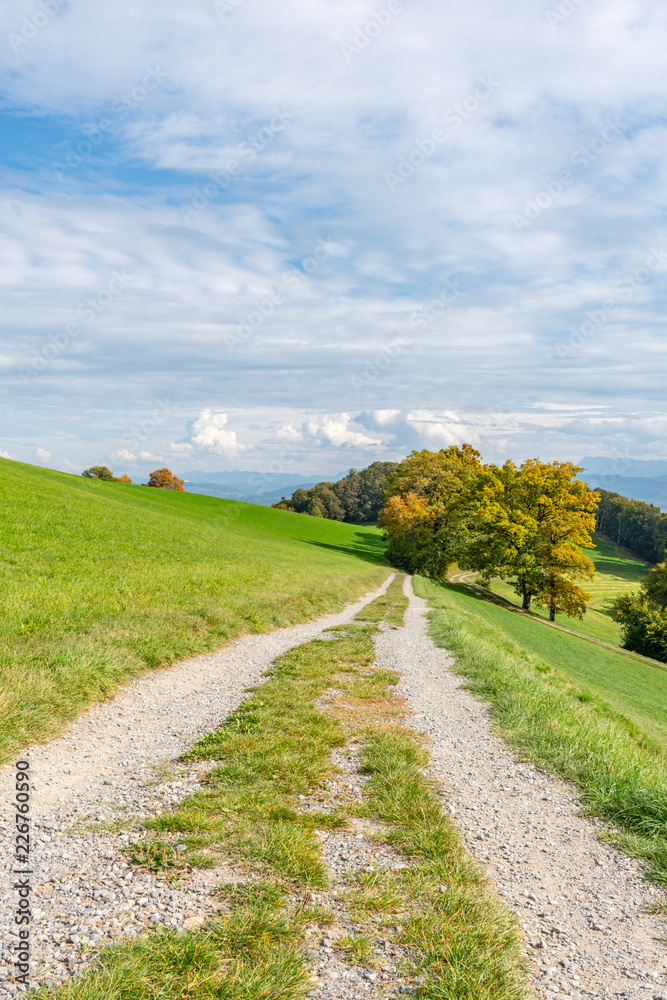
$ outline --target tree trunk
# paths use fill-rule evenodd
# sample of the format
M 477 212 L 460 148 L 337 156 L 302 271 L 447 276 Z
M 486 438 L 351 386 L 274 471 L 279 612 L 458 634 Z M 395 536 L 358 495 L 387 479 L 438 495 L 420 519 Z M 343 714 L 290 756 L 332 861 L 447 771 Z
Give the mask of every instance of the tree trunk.
M 531 594 L 528 590 L 525 581 L 522 585 L 523 594 L 522 607 L 523 610 L 529 610 L 531 603 Z
M 550 622 L 555 622 L 556 615 L 555 608 L 551 607 L 549 613 L 549 618 Z

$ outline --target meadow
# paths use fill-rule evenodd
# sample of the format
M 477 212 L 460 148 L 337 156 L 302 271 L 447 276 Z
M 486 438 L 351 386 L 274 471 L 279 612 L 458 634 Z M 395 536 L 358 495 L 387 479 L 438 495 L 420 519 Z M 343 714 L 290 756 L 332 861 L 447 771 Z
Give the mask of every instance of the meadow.
M 27 744 L 51 738 L 92 701 L 110 696 L 119 684 L 147 670 L 220 647 L 241 633 L 266 631 L 332 612 L 385 580 L 384 545 L 379 531 L 273 509 L 180 492 L 101 482 L 0 459 L 0 708 L 0 761 Z

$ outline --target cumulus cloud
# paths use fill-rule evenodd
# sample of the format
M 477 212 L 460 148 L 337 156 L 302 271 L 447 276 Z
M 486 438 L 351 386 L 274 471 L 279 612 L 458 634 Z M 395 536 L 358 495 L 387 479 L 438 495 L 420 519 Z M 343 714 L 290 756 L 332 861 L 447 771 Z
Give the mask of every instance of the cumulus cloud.
M 305 426 L 308 434 L 312 437 L 335 448 L 346 448 L 350 447 L 363 448 L 375 447 L 383 443 L 379 437 L 371 437 L 355 430 L 350 426 L 351 416 L 348 412 L 336 415 L 328 415 L 309 420 Z
M 121 449 L 113 453 L 111 457 L 113 461 L 118 461 L 131 462 L 133 463 L 137 461 L 137 456 L 135 455 L 127 449 Z
M 279 441 L 285 441 L 291 443 L 303 440 L 303 434 L 290 422 L 282 425 L 276 432 L 276 439 Z
M 0 457 L 11 460 L 12 456 L 5 450 L 4 449 L 0 449 Z
M 191 443 L 193 448 L 209 451 L 216 455 L 227 457 L 233 457 L 240 452 L 246 450 L 246 446 L 238 442 L 235 432 L 225 429 L 228 422 L 228 416 L 226 412 L 203 409 L 192 425 Z
M 44 462 L 48 461 L 51 457 L 51 453 L 40 447 L 35 450 L 35 457 L 39 460 Z

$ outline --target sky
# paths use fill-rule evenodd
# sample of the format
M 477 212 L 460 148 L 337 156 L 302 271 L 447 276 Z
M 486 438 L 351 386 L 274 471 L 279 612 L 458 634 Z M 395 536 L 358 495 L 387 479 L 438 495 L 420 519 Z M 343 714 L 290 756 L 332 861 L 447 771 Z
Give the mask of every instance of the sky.
M 667 458 L 667 216 L 666 6 L 631 0 L 471 0 L 465 5 L 432 0 L 119 0 L 18 0 L 0 9 L 0 282 L 0 455 L 75 473 L 97 463 L 139 479 L 157 465 L 183 470 L 256 469 L 311 476 L 468 441 L 492 459 Z

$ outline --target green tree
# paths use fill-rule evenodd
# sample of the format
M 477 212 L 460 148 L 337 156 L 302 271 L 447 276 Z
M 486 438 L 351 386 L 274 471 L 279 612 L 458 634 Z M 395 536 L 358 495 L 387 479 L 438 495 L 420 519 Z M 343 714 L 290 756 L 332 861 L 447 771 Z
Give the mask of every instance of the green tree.
M 81 475 L 86 478 L 96 479 L 111 482 L 115 480 L 113 474 L 107 467 L 101 466 L 93 466 L 83 471 Z
M 663 563 L 650 570 L 646 579 L 642 581 L 640 594 L 627 593 L 618 597 L 614 604 L 614 614 L 621 627 L 623 643 L 626 648 L 667 663 L 667 563 Z

